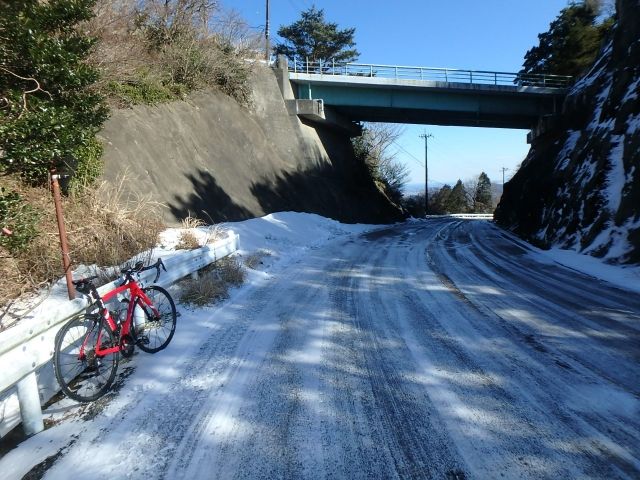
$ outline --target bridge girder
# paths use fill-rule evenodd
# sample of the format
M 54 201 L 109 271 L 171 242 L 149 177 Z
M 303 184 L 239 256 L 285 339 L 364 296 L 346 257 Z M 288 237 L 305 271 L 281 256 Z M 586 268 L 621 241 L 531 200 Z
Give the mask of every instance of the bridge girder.
M 296 98 L 320 100 L 327 106 L 331 107 L 342 116 L 354 122 L 364 121 L 375 122 L 527 129 L 534 129 L 541 117 L 556 114 L 567 89 L 538 87 L 472 84 L 372 78 L 350 78 L 313 74 L 289 74 Z

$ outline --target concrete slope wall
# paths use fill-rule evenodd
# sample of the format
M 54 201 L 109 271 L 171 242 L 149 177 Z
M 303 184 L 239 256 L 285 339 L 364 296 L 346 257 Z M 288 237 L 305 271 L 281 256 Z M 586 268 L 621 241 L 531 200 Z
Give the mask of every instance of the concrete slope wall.
M 366 173 L 365 167 L 354 160 L 349 137 L 339 132 L 304 125 L 295 117 L 288 114 L 273 70 L 256 65 L 252 81 L 254 106 L 246 109 L 222 93 L 211 91 L 197 93 L 182 101 L 115 111 L 102 132 L 105 149 L 106 178 L 112 180 L 125 169 L 129 169 L 132 189 L 152 195 L 154 199 L 166 205 L 166 218 L 170 223 L 190 215 L 215 222 L 238 220 L 259 216 L 276 211 L 299 211 L 315 213 L 348 222 L 390 222 L 401 218 L 400 213 L 375 187 Z

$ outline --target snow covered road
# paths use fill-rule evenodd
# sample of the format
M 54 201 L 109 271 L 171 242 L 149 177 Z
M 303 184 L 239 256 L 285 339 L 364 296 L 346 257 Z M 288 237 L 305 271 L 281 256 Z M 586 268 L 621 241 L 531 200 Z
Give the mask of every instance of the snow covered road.
M 263 281 L 243 289 L 222 306 L 184 314 L 180 322 L 193 322 L 192 329 L 180 324 L 169 349 L 154 356 L 140 354 L 134 358 L 135 370 L 115 398 L 90 421 L 62 424 L 40 435 L 54 443 L 76 430 L 71 444 L 47 471 L 45 478 L 64 479 L 92 472 L 100 478 L 241 479 L 266 478 L 417 478 L 457 479 L 514 478 L 640 478 L 640 296 L 542 259 L 539 254 L 486 221 L 468 221 L 443 218 L 394 226 L 356 236 L 338 238 L 311 250 Z M 4 467 L 28 445 L 35 437 L 4 458 Z

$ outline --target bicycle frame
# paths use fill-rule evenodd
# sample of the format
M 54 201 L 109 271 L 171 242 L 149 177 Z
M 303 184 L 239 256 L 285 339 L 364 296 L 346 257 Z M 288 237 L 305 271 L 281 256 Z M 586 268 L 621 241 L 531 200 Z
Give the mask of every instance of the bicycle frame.
M 135 300 L 139 299 L 148 307 L 152 309 L 154 315 L 160 315 L 156 308 L 140 286 L 135 280 L 131 279 L 130 281 L 110 291 L 97 300 L 100 318 L 100 327 L 105 320 L 113 333 L 118 332 L 119 336 L 117 345 L 105 349 L 101 349 L 102 329 L 99 328 L 95 351 L 96 357 L 101 357 L 123 350 L 119 340 L 125 335 L 130 333 L 134 309 L 138 302 Z M 105 303 L 107 303 L 119 294 L 126 291 L 129 291 L 129 303 L 127 309 L 127 314 L 125 320 L 120 327 L 120 332 Z M 84 350 L 89 336 L 87 335 L 82 344 L 79 354 L 81 358 L 85 355 Z

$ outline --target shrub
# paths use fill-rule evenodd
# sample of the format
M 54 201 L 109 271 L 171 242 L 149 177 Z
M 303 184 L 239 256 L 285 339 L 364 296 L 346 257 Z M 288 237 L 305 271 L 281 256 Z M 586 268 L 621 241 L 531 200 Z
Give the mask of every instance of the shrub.
M 85 63 L 95 41 L 76 28 L 79 23 L 90 18 L 95 0 L 58 0 L 54 2 L 42 2 L 34 0 L 16 2 L 3 2 L 3 13 L 0 17 L 0 29 L 3 43 L 0 52 L 0 153 L 2 161 L 0 168 L 9 173 L 16 173 L 33 184 L 45 184 L 50 167 L 67 168 L 72 171 L 93 170 L 95 161 L 95 135 L 108 115 L 100 94 L 91 88 L 98 78 L 98 71 Z
M 246 277 L 246 273 L 237 257 L 225 257 L 217 262 L 216 268 L 221 278 L 224 282 L 234 286 L 239 286 L 243 284 Z
M 175 93 L 169 88 L 160 83 L 155 83 L 144 78 L 140 78 L 135 81 L 124 83 L 113 81 L 108 84 L 108 92 L 112 98 L 116 99 L 119 106 L 124 106 L 128 107 L 139 104 L 155 104 L 172 100 L 175 98 Z
M 10 253 L 17 253 L 26 249 L 31 241 L 36 237 L 38 233 L 36 225 L 39 217 L 36 211 L 15 191 L 8 191 L 5 187 L 0 187 L 0 228 L 7 228 L 7 235 L 0 235 L 0 246 L 6 249 Z
M 180 282 L 181 288 L 180 301 L 188 305 L 204 306 L 228 298 L 228 291 L 231 286 L 239 286 L 245 281 L 245 272 L 237 258 L 233 257 L 225 257 L 217 262 L 206 267 L 200 271 L 198 278 L 189 278 Z
M 201 306 L 207 305 L 228 298 L 228 286 L 219 278 L 209 272 L 196 279 L 187 279 L 180 282 L 181 286 L 180 298 L 181 302 L 188 305 Z

